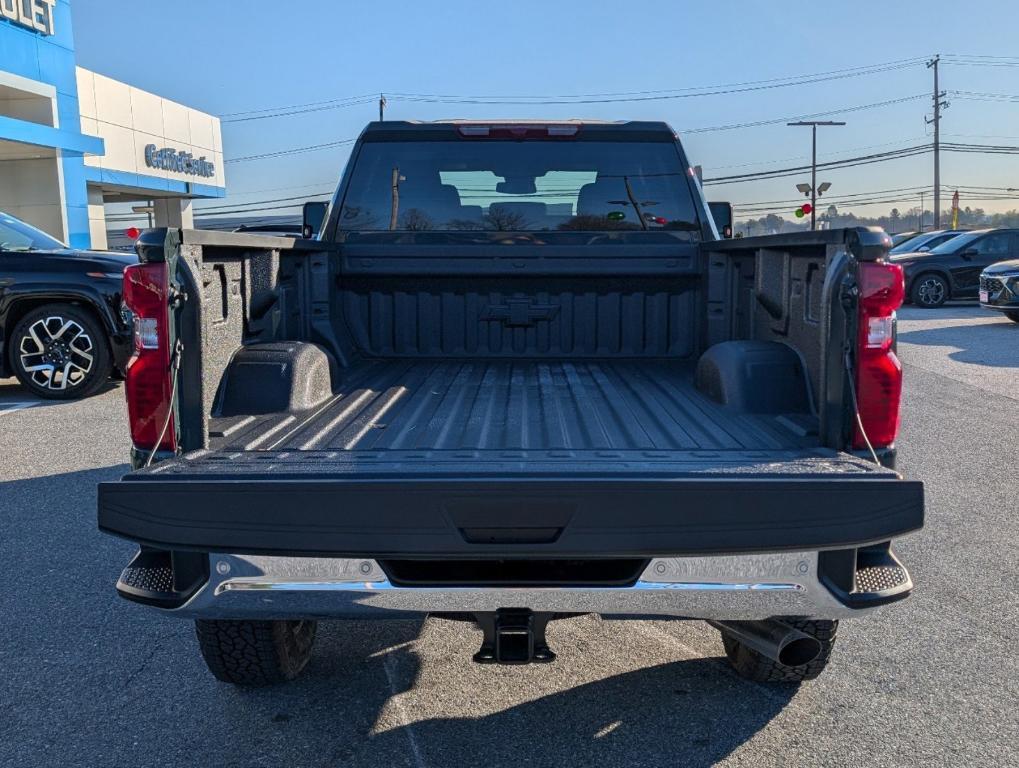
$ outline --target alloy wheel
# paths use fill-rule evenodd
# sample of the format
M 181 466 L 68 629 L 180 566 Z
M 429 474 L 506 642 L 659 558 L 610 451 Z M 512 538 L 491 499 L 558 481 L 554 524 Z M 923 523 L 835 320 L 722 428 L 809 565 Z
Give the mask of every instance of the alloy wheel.
M 58 315 L 52 315 L 37 321 L 31 325 L 20 341 L 19 352 L 21 367 L 36 385 L 52 390 L 64 390 L 76 387 L 84 382 L 94 363 L 94 342 L 83 327 L 75 321 Z
M 930 277 L 923 280 L 918 287 L 918 296 L 921 303 L 928 306 L 935 306 L 941 304 L 945 299 L 945 284 L 938 278 L 934 277 Z

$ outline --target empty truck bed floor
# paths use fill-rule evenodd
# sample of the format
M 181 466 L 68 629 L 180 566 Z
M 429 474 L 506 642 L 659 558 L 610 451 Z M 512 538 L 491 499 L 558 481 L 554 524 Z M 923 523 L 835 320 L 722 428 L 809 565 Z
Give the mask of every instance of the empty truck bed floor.
M 752 415 L 735 412 L 708 399 L 694 388 L 692 364 L 664 360 L 474 361 L 388 359 L 365 361 L 346 375 L 339 389 L 325 404 L 304 413 L 247 415 L 213 419 L 210 428 L 212 451 L 164 465 L 159 473 L 199 472 L 203 477 L 275 474 L 433 475 L 466 474 L 606 476 L 615 475 L 673 476 L 690 473 L 775 475 L 883 473 L 882 469 L 855 457 L 817 447 L 810 418 L 799 415 Z

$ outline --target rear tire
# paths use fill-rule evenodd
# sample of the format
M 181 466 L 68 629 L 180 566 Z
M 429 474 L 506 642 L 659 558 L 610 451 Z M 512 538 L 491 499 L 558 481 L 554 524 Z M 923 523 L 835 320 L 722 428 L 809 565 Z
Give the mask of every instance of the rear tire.
M 201 653 L 210 672 L 219 680 L 241 686 L 265 686 L 292 680 L 302 672 L 311 657 L 317 626 L 316 621 L 268 621 L 196 620 L 195 625 Z
M 783 619 L 785 623 L 817 639 L 821 644 L 821 652 L 816 659 L 804 665 L 796 666 L 787 666 L 767 658 L 722 631 L 722 639 L 726 654 L 733 667 L 740 676 L 758 682 L 800 682 L 817 678 L 826 667 L 835 644 L 838 624 L 838 620 L 807 620 Z
M 1013 310 L 1011 311 L 1005 311 L 1004 314 L 1008 319 L 1016 323 L 1019 323 L 1019 311 Z
M 926 273 L 917 277 L 913 282 L 910 294 L 913 304 L 923 308 L 936 308 L 942 306 L 950 296 L 950 288 L 944 277 L 934 273 Z

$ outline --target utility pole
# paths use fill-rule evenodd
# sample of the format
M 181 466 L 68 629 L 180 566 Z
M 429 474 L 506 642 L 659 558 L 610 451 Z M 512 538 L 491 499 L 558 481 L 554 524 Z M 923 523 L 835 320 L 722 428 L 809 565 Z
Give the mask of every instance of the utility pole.
M 933 152 L 934 156 L 934 192 L 933 229 L 937 231 L 940 227 L 940 122 L 942 108 L 947 108 L 948 102 L 942 100 L 947 93 L 939 90 L 939 67 L 940 55 L 937 55 L 927 63 L 927 67 L 933 70 L 934 77 L 933 94 L 933 118 L 925 121 L 934 126 Z
M 920 210 L 918 220 L 918 229 L 922 234 L 923 230 L 924 206 L 924 193 L 921 189 L 920 196 Z
M 810 126 L 812 129 L 812 152 L 811 175 L 811 229 L 816 230 L 816 206 L 817 188 L 816 177 L 817 155 L 817 126 L 843 126 L 847 123 L 836 121 L 798 121 L 787 123 L 787 126 Z
M 384 109 L 387 103 L 384 94 L 380 93 L 379 102 L 378 101 L 379 109 L 379 122 L 384 121 Z

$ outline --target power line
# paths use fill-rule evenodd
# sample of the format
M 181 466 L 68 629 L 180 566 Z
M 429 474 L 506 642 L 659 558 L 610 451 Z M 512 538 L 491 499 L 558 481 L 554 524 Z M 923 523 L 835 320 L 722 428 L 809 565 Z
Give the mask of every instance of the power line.
M 352 138 L 327 143 L 298 147 L 272 152 L 227 159 L 223 162 L 232 163 L 247 162 L 317 151 L 351 144 L 357 140 Z
M 809 74 L 787 76 L 769 79 L 672 89 L 576 94 L 499 96 L 475 94 L 466 95 L 398 92 L 386 91 L 387 97 L 408 102 L 507 105 L 537 105 L 610 103 L 667 100 L 749 92 L 813 84 L 905 69 L 922 63 L 923 58 L 911 58 Z M 221 116 L 222 123 L 245 122 L 297 115 L 374 103 L 379 94 L 371 93 L 320 101 L 227 113 Z
M 677 132 L 683 134 L 692 134 L 730 130 L 771 125 L 856 112 L 866 110 L 899 104 L 927 97 L 925 93 L 905 97 L 867 104 L 841 108 L 808 114 L 776 118 L 765 120 L 689 129 L 681 129 Z
M 474 95 L 431 94 L 404 93 L 387 91 L 387 97 L 408 102 L 491 105 L 564 105 L 656 101 L 742 93 L 812 84 L 908 68 L 921 63 L 923 59 L 915 58 L 880 64 L 808 75 L 714 86 L 704 86 L 684 89 L 555 96 L 518 96 L 514 97 Z
M 376 95 L 375 93 L 354 96 L 342 97 L 322 101 L 306 103 L 263 108 L 251 110 L 229 113 L 225 113 L 220 116 L 223 122 L 229 122 L 228 118 L 236 118 L 251 115 L 280 112 L 291 110 L 298 110 L 308 108 L 320 107 L 363 99 L 374 99 Z
M 745 123 L 687 129 L 679 131 L 688 134 L 722 131 L 784 123 L 790 121 L 807 119 L 854 112 L 902 103 L 926 97 L 922 94 L 895 99 L 802 115 L 782 117 Z M 248 162 L 317 151 L 350 144 L 357 140 L 352 138 L 327 143 L 297 147 L 283 150 L 227 159 L 226 163 Z
M 944 54 L 942 57 L 943 61 L 952 65 L 994 67 L 1010 67 L 1019 66 L 1019 57 L 1010 56 L 1006 57 L 971 54 Z
M 848 147 L 844 149 L 825 153 L 822 157 L 833 157 L 853 152 L 890 146 L 908 142 L 923 140 L 927 136 L 915 136 L 876 144 Z M 780 162 L 788 162 L 809 159 L 810 155 L 799 155 L 790 157 L 779 158 L 727 165 L 711 166 L 711 170 L 724 170 L 734 168 L 741 168 L 765 165 L 773 165 Z M 999 138 L 1019 138 L 1019 137 L 995 137 Z M 961 136 L 961 134 L 951 134 Z
M 922 189 L 928 189 L 927 185 L 917 185 L 917 186 L 886 189 L 852 193 L 832 194 L 825 195 L 822 202 L 845 202 L 847 198 L 854 198 L 864 196 L 882 195 L 893 193 L 917 192 Z M 734 208 L 739 208 L 751 206 L 776 205 L 789 205 L 799 203 L 801 198 L 776 200 L 759 201 L 744 203 L 733 203 Z
M 214 205 L 206 206 L 196 210 L 206 211 L 227 208 L 234 208 L 238 206 L 249 206 L 273 203 L 286 202 L 298 200 L 305 201 L 313 197 L 327 196 L 332 194 L 332 190 L 328 190 L 322 192 L 308 193 L 304 195 L 263 200 L 246 202 L 237 202 L 226 204 Z
M 1019 95 L 1013 94 L 1003 94 L 979 92 L 955 90 L 946 92 L 954 98 L 969 100 L 992 102 L 1015 102 L 1019 101 Z
M 829 170 L 864 165 L 923 154 L 930 151 L 931 145 L 925 144 L 912 147 L 832 161 L 817 163 L 817 168 Z M 809 171 L 812 166 L 807 165 L 776 169 L 765 171 L 703 179 L 705 185 L 716 185 L 787 177 Z
M 235 117 L 221 120 L 222 123 L 235 123 L 246 122 L 303 114 L 325 111 L 335 109 L 374 103 L 377 97 L 373 95 L 367 98 L 360 98 L 356 100 L 345 101 L 342 103 L 330 103 L 326 105 L 318 106 L 310 106 L 306 108 L 239 117 Z
M 897 188 L 828 196 L 821 203 L 837 204 L 851 206 L 868 206 L 904 202 L 915 202 L 917 195 L 929 189 L 926 185 L 915 187 Z M 956 190 L 960 191 L 967 201 L 976 201 L 1019 200 L 1019 196 L 1014 192 L 1008 193 L 1008 188 L 992 187 L 979 187 L 959 184 L 942 186 L 942 191 L 948 193 Z M 748 203 L 734 204 L 734 209 L 745 215 L 784 211 L 801 201 L 795 200 L 756 201 Z

